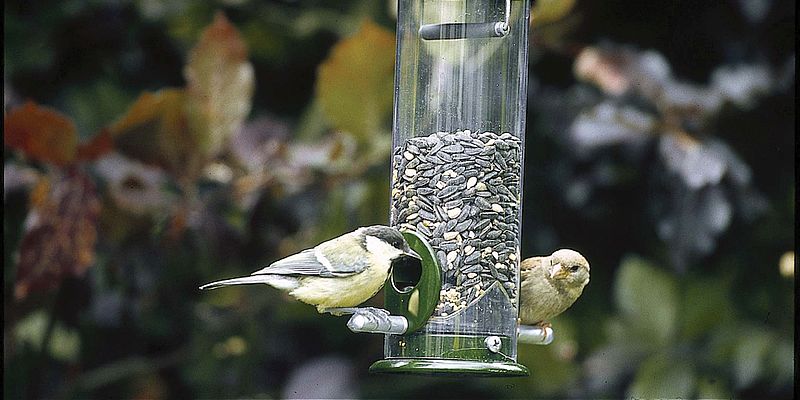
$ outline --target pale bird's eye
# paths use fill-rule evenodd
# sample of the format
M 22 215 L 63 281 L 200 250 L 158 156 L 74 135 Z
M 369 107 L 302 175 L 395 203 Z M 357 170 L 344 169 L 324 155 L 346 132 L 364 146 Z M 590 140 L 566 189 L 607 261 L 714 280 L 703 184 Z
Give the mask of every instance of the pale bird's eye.
M 573 273 L 578 271 L 580 267 L 578 265 L 574 265 L 569 268 L 570 272 L 574 272 Z

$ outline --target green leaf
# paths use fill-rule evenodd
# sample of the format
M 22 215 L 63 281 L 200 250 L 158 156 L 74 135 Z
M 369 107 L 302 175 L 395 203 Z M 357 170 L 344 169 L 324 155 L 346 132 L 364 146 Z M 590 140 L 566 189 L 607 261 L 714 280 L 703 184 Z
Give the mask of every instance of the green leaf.
M 697 379 L 697 398 L 704 399 L 721 399 L 732 398 L 732 394 L 726 381 L 717 377 L 701 377 Z
M 64 94 L 65 112 L 72 116 L 84 141 L 89 134 L 99 130 L 123 112 L 131 102 L 136 94 L 125 91 L 122 85 L 113 80 L 100 78 L 90 83 L 83 83 L 75 84 L 66 89 Z
M 629 329 L 650 339 L 664 343 L 674 336 L 677 325 L 678 297 L 678 289 L 675 280 L 668 273 L 656 268 L 641 258 L 631 256 L 624 259 L 617 276 L 614 290 L 615 302 L 630 325 Z
M 690 339 L 696 338 L 704 333 L 708 333 L 723 323 L 731 319 L 733 310 L 729 297 L 727 282 L 720 282 L 719 278 L 704 279 L 696 277 L 687 281 L 682 300 L 683 309 L 681 313 L 682 326 L 681 331 L 683 336 Z
M 688 398 L 693 395 L 696 385 L 696 378 L 693 364 L 681 357 L 672 357 L 662 353 L 658 353 L 651 356 L 641 364 L 632 384 L 628 389 L 627 397 L 640 398 Z
M 395 40 L 392 33 L 367 20 L 355 35 L 341 41 L 334 46 L 330 55 L 319 67 L 316 88 L 316 96 L 322 109 L 335 128 L 352 133 L 363 142 L 368 140 L 371 135 L 382 134 L 389 131 L 385 129 L 392 111 Z
M 584 381 L 590 393 L 604 394 L 609 395 L 609 390 L 615 387 L 628 377 L 634 371 L 636 367 L 649 353 L 645 346 L 631 341 L 613 341 L 595 349 L 583 363 L 584 371 Z
M 518 344 L 518 362 L 529 367 L 532 373 L 530 377 L 526 378 L 526 391 L 528 396 L 557 396 L 564 393 L 564 388 L 568 386 L 580 376 L 580 365 L 574 361 L 579 350 L 579 342 L 575 339 L 576 331 L 573 321 L 562 315 L 553 321 L 555 339 L 553 343 L 547 346 L 524 344 Z M 509 382 L 520 381 L 516 378 L 507 380 Z
M 741 335 L 733 357 L 733 366 L 735 382 L 735 386 L 740 389 L 745 388 L 751 385 L 765 375 L 766 359 L 770 351 L 774 338 L 770 332 L 765 330 L 753 327 L 747 328 L 742 326 Z
M 767 362 L 774 378 L 773 382 L 771 382 L 772 386 L 777 386 L 788 385 L 792 383 L 794 378 L 794 361 L 795 353 L 793 340 L 790 339 L 777 342 L 771 349 Z

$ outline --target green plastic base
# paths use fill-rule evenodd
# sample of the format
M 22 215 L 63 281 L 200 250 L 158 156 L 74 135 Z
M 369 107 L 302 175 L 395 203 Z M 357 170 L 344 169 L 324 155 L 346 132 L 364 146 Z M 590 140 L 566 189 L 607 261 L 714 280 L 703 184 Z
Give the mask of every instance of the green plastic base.
M 484 362 L 461 360 L 408 358 L 393 358 L 376 361 L 368 370 L 373 373 L 404 373 L 428 375 L 456 375 L 461 376 L 470 375 L 502 377 L 519 376 L 529 376 L 529 370 L 523 365 L 512 362 Z

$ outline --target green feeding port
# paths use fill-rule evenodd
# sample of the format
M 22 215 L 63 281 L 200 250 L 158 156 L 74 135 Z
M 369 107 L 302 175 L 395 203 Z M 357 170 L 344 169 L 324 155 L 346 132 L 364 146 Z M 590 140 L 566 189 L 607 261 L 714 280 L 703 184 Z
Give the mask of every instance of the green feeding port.
M 422 259 L 403 258 L 394 262 L 390 279 L 391 284 L 385 287 L 385 305 L 392 315 L 402 315 L 408 320 L 409 326 L 404 335 L 386 335 L 385 344 L 386 359 L 378 361 L 371 366 L 370 371 L 378 373 L 398 373 L 503 376 L 525 376 L 529 374 L 526 367 L 517 363 L 506 353 L 516 345 L 514 336 L 481 335 L 450 333 L 434 333 L 441 328 L 434 325 L 427 333 L 424 329 L 439 302 L 441 290 L 441 269 L 433 250 L 425 238 L 413 231 L 402 232 L 411 247 Z M 490 347 L 487 340 L 496 337 L 497 347 Z M 486 310 L 486 304 L 479 309 Z
M 406 256 L 397 260 L 392 264 L 392 271 L 389 279 L 391 284 L 385 286 L 385 300 L 386 308 L 393 315 L 399 315 L 405 317 L 408 322 L 407 334 L 413 332 L 424 326 L 436 307 L 441 286 L 440 270 L 435 258 L 433 250 L 422 237 L 413 232 L 402 232 L 411 249 L 420 255 L 421 261 Z
M 500 376 L 529 375 L 526 367 L 516 363 L 517 356 L 522 180 L 527 88 L 527 59 L 530 0 L 399 0 L 398 7 L 391 189 L 391 225 L 404 232 L 412 248 L 422 256 L 422 263 L 406 260 L 397 263 L 385 288 L 386 309 L 393 315 L 405 316 L 410 324 L 403 334 L 388 334 L 385 338 L 384 358 L 369 369 L 374 372 Z

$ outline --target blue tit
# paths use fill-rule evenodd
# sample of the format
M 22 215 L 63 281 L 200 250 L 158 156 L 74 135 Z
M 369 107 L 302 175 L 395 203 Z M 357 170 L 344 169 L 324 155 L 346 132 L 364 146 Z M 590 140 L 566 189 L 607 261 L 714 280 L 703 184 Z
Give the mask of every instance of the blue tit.
M 383 286 L 387 278 L 394 260 L 401 257 L 421 258 L 409 246 L 402 234 L 396 229 L 384 226 L 370 226 L 361 228 L 280 260 L 248 276 L 218 281 L 203 285 L 199 289 L 213 289 L 225 286 L 248 284 L 267 284 L 285 291 L 297 300 L 316 306 L 319 313 L 328 312 L 338 315 L 337 309 L 356 307 L 376 294 Z

